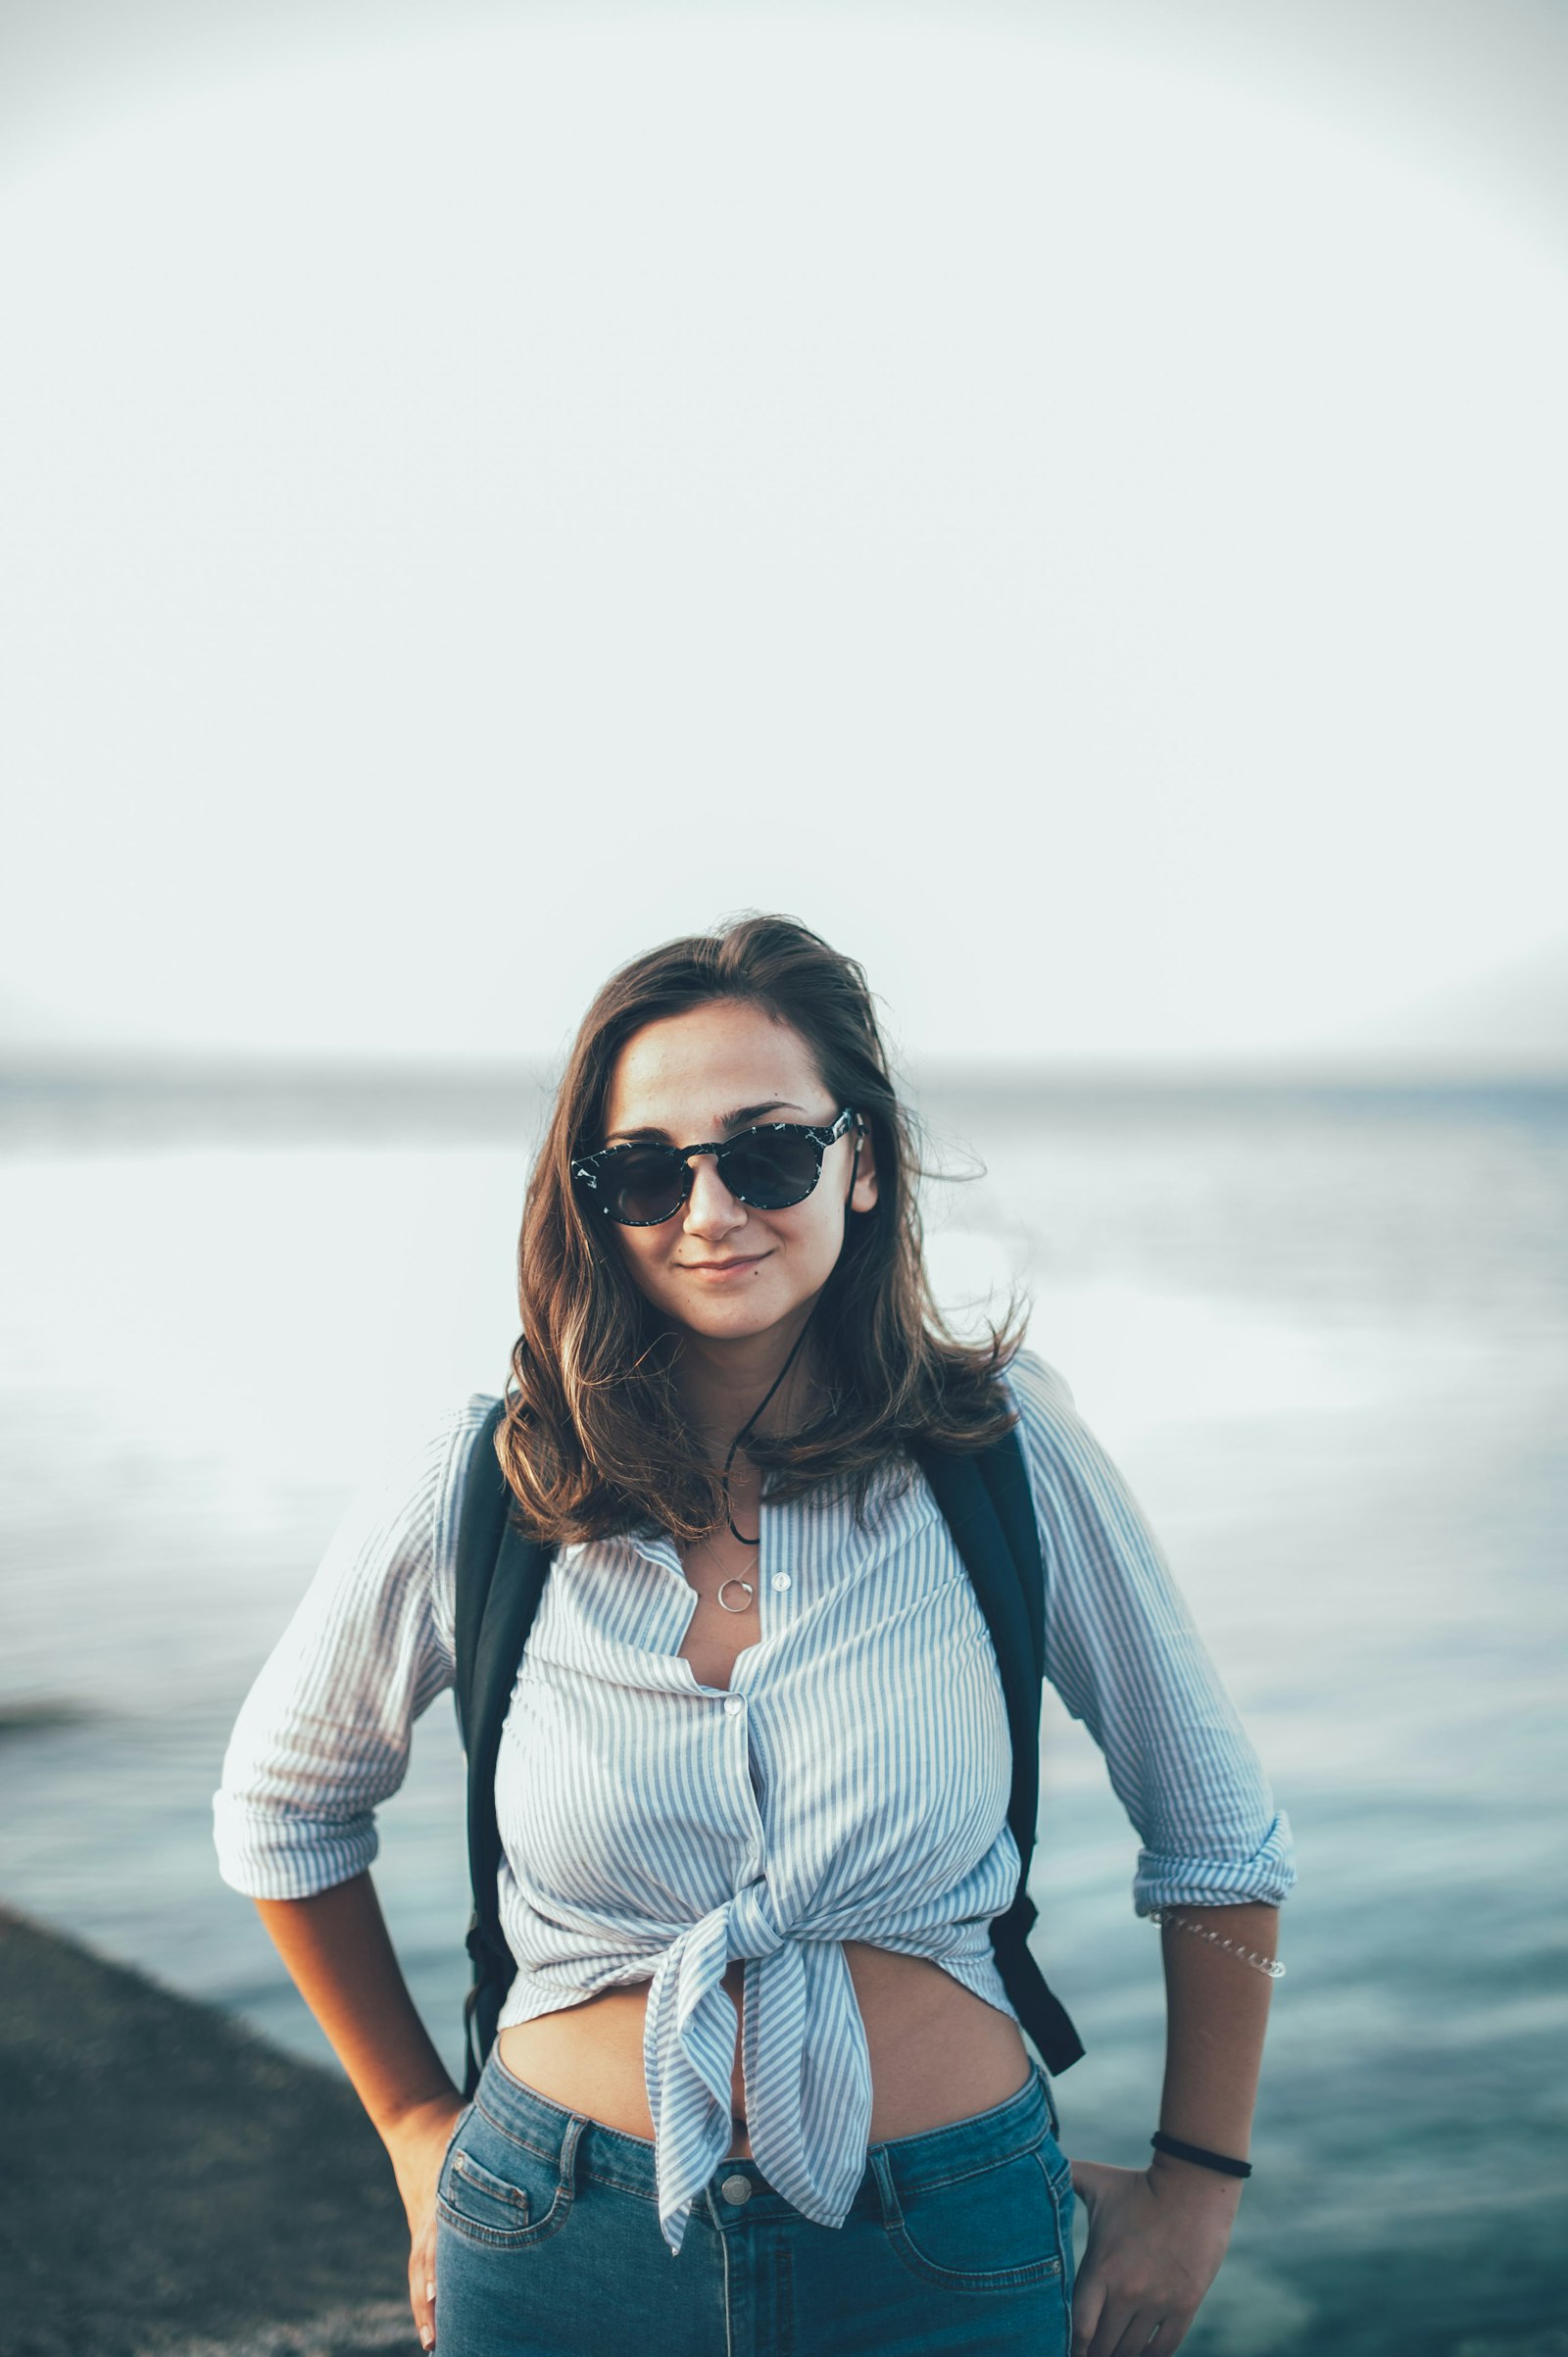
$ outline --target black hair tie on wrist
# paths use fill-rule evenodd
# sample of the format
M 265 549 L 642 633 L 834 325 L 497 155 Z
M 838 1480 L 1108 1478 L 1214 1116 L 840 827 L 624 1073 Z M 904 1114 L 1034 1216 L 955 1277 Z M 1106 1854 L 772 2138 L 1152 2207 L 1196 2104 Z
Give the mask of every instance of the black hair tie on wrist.
M 1219 2154 L 1179 2140 L 1157 2131 L 1152 2136 L 1151 2141 L 1156 2152 L 1208 2169 L 1229 2177 L 1246 2180 L 1252 2174 L 1252 2164 L 1249 2161 Z

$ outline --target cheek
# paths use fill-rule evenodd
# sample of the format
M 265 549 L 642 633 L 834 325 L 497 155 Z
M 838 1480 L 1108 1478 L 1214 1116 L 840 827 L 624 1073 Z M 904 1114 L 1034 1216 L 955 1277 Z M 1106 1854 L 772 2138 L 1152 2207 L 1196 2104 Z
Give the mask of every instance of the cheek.
M 818 1207 L 815 1196 L 809 1200 L 809 1216 L 800 1222 L 792 1239 L 795 1256 L 801 1268 L 808 1268 L 818 1281 L 825 1277 L 836 1262 L 843 1241 L 843 1216 L 840 1206 L 829 1198 Z
M 655 1230 L 630 1229 L 614 1225 L 612 1229 L 613 1248 L 634 1284 L 646 1295 L 655 1290 L 662 1254 L 651 1241 L 662 1232 Z

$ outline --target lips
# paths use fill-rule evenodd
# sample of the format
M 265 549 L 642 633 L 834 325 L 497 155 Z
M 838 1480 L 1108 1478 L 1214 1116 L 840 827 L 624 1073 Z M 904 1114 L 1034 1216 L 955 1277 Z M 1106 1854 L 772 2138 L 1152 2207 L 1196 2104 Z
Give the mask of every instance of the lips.
M 677 1264 L 683 1268 L 695 1272 L 717 1273 L 757 1265 L 768 1254 L 739 1256 L 726 1261 L 691 1262 Z

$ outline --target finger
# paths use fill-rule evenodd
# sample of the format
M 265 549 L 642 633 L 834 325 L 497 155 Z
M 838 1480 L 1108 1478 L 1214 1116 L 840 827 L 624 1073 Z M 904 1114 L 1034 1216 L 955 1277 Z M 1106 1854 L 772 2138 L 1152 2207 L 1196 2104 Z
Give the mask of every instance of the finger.
M 1132 2341 L 1126 2336 L 1137 2313 L 1130 2303 L 1107 2292 L 1094 2334 L 1087 2343 L 1085 2357 L 1130 2357 L 1134 2349 L 1142 2357 L 1142 2344 Z
M 1088 2357 L 1102 2315 L 1106 2297 L 1106 2288 L 1102 2279 L 1093 2272 L 1086 2255 L 1086 2264 L 1080 2271 L 1073 2288 L 1071 2357 Z
M 1174 2357 L 1174 2353 L 1186 2338 L 1197 2311 L 1166 2317 L 1149 2347 L 1148 2357 Z
M 1162 2320 L 1159 2313 L 1141 2308 L 1134 2310 L 1112 2351 L 1112 2357 L 1148 2357 L 1152 2334 L 1161 2327 Z
M 433 2345 L 435 2338 L 434 2304 L 434 2286 L 428 2255 L 422 2248 L 416 2247 L 411 2255 L 409 2274 L 410 2300 L 414 2323 L 422 2347 L 428 2351 Z

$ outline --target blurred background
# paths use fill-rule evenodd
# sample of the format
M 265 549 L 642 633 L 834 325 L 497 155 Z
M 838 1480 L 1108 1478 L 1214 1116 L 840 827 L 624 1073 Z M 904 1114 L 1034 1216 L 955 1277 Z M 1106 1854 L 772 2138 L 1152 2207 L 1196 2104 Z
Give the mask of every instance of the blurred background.
M 218 1882 L 208 1817 L 229 1721 L 349 1499 L 468 1391 L 499 1389 L 514 1332 L 510 1262 L 528 1159 L 563 1049 L 597 982 L 633 951 L 748 907 L 794 912 L 866 964 L 942 1171 L 928 1205 L 939 1289 L 962 1323 L 1025 1286 L 1035 1347 L 1062 1369 L 1152 1518 L 1297 1826 L 1301 1853 L 1247 2208 L 1193 2357 L 1540 2357 L 1565 2349 L 1562 1871 L 1564 1411 L 1568 1404 L 1568 911 L 1564 906 L 1568 492 L 1568 9 L 1510 0 L 726 7 L 57 0 L 0 28 L 0 298 L 14 363 L 0 390 L 5 780 L 0 997 L 1 1897 L 324 2057 L 247 1903 Z M 1084 1736 L 1049 1721 L 1037 1944 L 1091 2048 L 1060 2093 L 1074 2149 L 1140 2162 L 1158 2093 L 1158 1942 L 1128 1902 L 1135 1843 Z M 458 1744 L 438 1703 L 384 1825 L 378 1882 L 430 2030 L 456 2063 L 466 1902 Z

